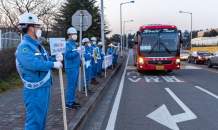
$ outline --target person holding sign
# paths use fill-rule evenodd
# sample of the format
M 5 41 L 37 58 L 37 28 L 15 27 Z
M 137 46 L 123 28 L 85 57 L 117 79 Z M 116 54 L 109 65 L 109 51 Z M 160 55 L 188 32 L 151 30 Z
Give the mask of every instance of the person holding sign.
M 97 64 L 95 60 L 95 56 L 93 52 L 94 50 L 95 52 L 96 46 L 95 47 L 97 39 L 94 37 L 92 37 L 91 40 L 91 46 L 89 47 L 89 51 L 93 56 L 92 60 L 91 61 L 92 68 L 91 77 L 91 84 L 92 84 L 96 85 L 100 83 L 98 82 L 97 82 L 95 78 L 97 73 Z
M 83 56 L 85 60 L 85 77 L 86 79 L 83 78 L 83 94 L 85 94 L 85 83 L 86 83 L 87 90 L 87 94 L 91 94 L 92 90 L 90 90 L 88 86 L 89 80 L 90 79 L 92 70 L 91 61 L 93 57 L 89 51 L 89 47 L 91 46 L 90 42 L 88 38 L 84 38 L 82 41 L 85 46 L 85 54 L 83 54 Z M 84 83 L 84 80 L 87 82 Z
M 39 25 L 38 19 L 36 15 L 31 13 L 25 13 L 20 16 L 18 25 L 19 24 L 21 29 L 25 35 L 23 40 L 18 47 L 15 54 L 16 58 L 16 67 L 19 74 L 24 84 L 23 93 L 23 98 L 27 108 L 26 111 L 26 115 L 25 130 L 45 130 L 46 126 L 46 120 L 49 107 L 50 99 L 50 87 L 53 83 L 52 77 L 52 68 L 58 69 L 63 67 L 62 62 L 57 62 L 58 60 L 63 61 L 63 55 L 61 54 L 57 55 L 56 58 L 52 58 L 42 45 L 37 41 L 41 36 L 40 23 Z
M 113 51 L 112 48 L 112 44 L 109 44 L 107 51 L 107 55 L 112 55 Z M 112 68 L 111 64 L 108 68 L 108 69 L 112 69 Z
M 98 65 L 97 70 L 97 76 L 100 78 L 104 77 L 101 75 L 102 65 L 104 59 L 104 55 L 102 51 L 102 42 L 98 42 L 99 51 L 101 58 L 102 59 L 98 59 L 97 67 Z
M 114 69 L 116 66 L 114 63 L 116 62 L 114 62 L 115 60 L 115 45 L 112 45 L 112 64 Z
M 75 28 L 72 27 L 68 29 L 67 33 L 69 38 L 66 44 L 66 52 L 64 57 L 65 59 L 65 70 L 67 74 L 67 78 L 68 84 L 66 94 L 66 108 L 69 109 L 77 110 L 77 106 L 78 108 L 80 105 L 80 104 L 75 102 L 75 95 L 78 82 L 79 73 L 80 61 L 82 61 L 85 59 L 80 58 L 79 51 L 80 53 L 80 47 L 77 48 L 77 46 L 75 42 L 77 39 L 77 32 Z
M 115 53 L 114 57 L 115 57 L 114 63 L 116 66 L 117 62 L 119 53 L 118 46 L 115 46 Z

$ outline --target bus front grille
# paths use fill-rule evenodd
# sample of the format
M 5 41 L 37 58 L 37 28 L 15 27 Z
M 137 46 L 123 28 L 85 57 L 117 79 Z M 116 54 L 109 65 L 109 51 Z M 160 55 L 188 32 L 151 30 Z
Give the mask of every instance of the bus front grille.
M 172 64 L 173 61 L 172 60 L 169 60 L 165 61 L 147 61 L 148 64 L 153 65 L 167 65 Z

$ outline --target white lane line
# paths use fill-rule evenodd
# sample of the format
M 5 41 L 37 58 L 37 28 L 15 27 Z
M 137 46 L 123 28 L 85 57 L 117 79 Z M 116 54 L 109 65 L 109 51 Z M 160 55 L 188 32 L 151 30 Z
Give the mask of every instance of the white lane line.
M 117 114 L 119 107 L 121 97 L 124 83 L 124 81 L 126 73 L 126 69 L 128 62 L 129 58 L 129 54 L 128 57 L 124 71 L 122 77 L 119 87 L 115 100 L 113 106 L 112 110 L 110 114 L 109 120 L 107 125 L 106 130 L 114 130 L 116 120 L 117 116 Z
M 197 88 L 201 90 L 214 97 L 218 99 L 218 96 L 202 88 L 198 86 L 194 86 Z

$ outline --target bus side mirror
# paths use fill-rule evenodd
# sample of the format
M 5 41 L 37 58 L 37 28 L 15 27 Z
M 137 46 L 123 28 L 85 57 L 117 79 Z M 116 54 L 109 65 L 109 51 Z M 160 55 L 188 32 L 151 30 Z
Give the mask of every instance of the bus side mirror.
M 180 38 L 180 43 L 183 43 L 183 38 L 181 30 L 178 30 L 178 31 Z
M 134 39 L 135 44 L 138 44 L 138 39 L 139 31 L 137 31 L 135 36 Z

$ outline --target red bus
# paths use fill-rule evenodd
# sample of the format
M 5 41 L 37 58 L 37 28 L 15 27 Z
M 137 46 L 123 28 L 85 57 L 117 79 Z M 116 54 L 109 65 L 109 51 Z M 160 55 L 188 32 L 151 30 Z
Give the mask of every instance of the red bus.
M 165 70 L 168 72 L 172 72 L 172 70 L 176 70 L 180 69 L 180 43 L 183 43 L 181 31 L 177 29 L 177 26 L 158 24 L 148 24 L 140 26 L 139 31 L 138 30 L 134 39 L 135 44 L 133 48 L 133 52 L 134 64 L 137 67 L 138 71 L 147 70 Z

